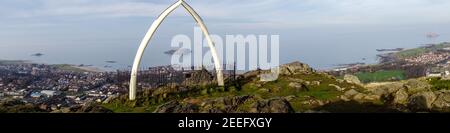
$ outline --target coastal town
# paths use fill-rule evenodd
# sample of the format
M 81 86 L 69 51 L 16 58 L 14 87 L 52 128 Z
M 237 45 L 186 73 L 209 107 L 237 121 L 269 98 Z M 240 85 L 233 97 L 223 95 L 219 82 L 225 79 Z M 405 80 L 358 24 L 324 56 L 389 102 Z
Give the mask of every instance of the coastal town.
M 92 103 L 105 103 L 121 95 L 128 93 L 128 87 L 130 74 L 130 70 L 102 71 L 88 71 L 92 69 L 83 69 L 78 66 L 66 65 L 52 65 L 17 62 L 10 63 L 0 62 L 0 101 L 11 100 L 17 100 L 29 104 L 38 105 L 41 110 L 45 110 L 49 112 L 77 106 L 83 106 Z M 203 81 L 212 81 L 214 76 L 206 71 L 198 70 L 192 68 L 179 70 L 175 69 L 171 66 L 158 66 L 145 69 L 139 71 L 139 77 L 140 81 L 138 87 L 144 89 L 155 89 L 162 86 L 173 85 L 186 86 L 190 84 L 197 84 Z M 224 74 L 227 76 L 231 75 L 233 71 Z
M 358 64 L 350 65 L 333 69 L 327 72 L 336 76 L 340 76 L 348 74 L 374 73 L 378 71 L 385 71 L 390 70 L 401 71 L 406 76 L 405 78 L 432 77 L 446 78 L 450 76 L 450 42 L 444 42 L 439 44 L 428 44 L 417 48 L 409 49 L 400 49 L 397 51 L 379 54 L 379 64 L 372 64 L 368 65 L 364 64 Z M 399 80 L 398 78 L 393 80 Z
M 16 64 L 0 64 L 0 100 L 13 99 L 18 99 L 26 103 L 37 105 L 43 110 L 56 110 L 64 107 L 68 107 L 78 105 L 82 105 L 92 101 L 101 102 L 105 101 L 108 98 L 116 96 L 123 92 L 123 87 L 115 82 L 115 74 L 108 72 L 75 72 L 71 70 L 63 70 L 51 65 L 37 64 L 20 63 Z

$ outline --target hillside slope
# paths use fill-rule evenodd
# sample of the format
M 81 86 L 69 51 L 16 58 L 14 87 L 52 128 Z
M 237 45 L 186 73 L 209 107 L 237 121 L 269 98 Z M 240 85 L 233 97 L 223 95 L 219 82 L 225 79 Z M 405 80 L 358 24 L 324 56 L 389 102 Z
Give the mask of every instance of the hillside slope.
M 138 99 L 134 101 L 127 100 L 127 95 L 124 95 L 102 106 L 117 112 L 146 112 L 169 113 L 289 113 L 312 112 L 399 112 L 404 110 L 396 109 L 396 107 L 385 101 L 385 94 L 374 93 L 370 90 L 364 87 L 355 76 L 348 75 L 344 80 L 336 78 L 325 73 L 317 72 L 305 64 L 299 62 L 295 62 L 281 66 L 281 75 L 277 80 L 268 82 L 260 81 L 259 75 L 268 71 L 252 71 L 239 76 L 237 82 L 228 81 L 226 87 L 222 88 L 210 85 L 183 87 L 166 87 L 153 90 L 148 90 L 139 93 Z

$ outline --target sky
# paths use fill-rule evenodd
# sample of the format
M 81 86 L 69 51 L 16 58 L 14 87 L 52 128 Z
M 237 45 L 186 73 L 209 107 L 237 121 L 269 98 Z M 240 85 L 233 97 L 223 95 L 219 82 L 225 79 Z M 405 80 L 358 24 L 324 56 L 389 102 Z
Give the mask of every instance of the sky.
M 430 42 L 424 37 L 427 32 L 435 32 L 441 35 L 436 41 L 450 41 L 450 32 L 445 29 L 450 29 L 450 1 L 446 0 L 219 0 L 185 0 L 203 17 L 211 33 L 223 36 L 229 34 L 269 34 L 280 35 L 281 49 L 285 55 L 280 56 L 283 63 L 298 59 L 318 67 L 322 67 L 338 63 L 347 63 L 377 53 L 369 49 L 397 47 L 415 47 L 419 44 Z M 124 64 L 130 64 L 131 59 L 148 27 L 158 14 L 176 0 L 26 0 L 0 0 L 0 59 L 11 59 L 30 58 L 25 52 L 36 52 L 43 51 L 49 54 L 67 54 L 67 56 L 51 57 L 54 62 L 74 61 L 78 63 L 94 56 L 102 59 L 106 59 L 119 53 L 127 57 L 120 57 Z M 181 7 L 171 15 L 161 27 L 155 37 L 155 49 L 168 49 L 167 45 L 175 34 L 192 34 L 194 22 Z M 156 62 L 163 55 L 145 54 L 150 62 Z M 157 53 L 162 50 L 148 50 L 152 53 Z

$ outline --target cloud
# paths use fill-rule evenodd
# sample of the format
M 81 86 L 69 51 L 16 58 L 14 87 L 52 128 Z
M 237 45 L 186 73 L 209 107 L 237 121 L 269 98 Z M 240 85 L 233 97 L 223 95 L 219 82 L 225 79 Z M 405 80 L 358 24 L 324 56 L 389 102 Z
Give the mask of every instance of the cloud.
M 147 2 L 127 1 L 123 1 L 113 0 L 109 1 L 99 0 L 100 1 L 92 0 L 66 0 L 62 1 L 58 0 L 38 0 L 39 2 L 35 3 L 38 7 L 28 8 L 24 9 L 19 7 L 14 9 L 9 8 L 9 13 L 5 13 L 7 17 L 12 18 L 26 18 L 49 17 L 119 17 L 142 16 L 147 16 L 156 14 L 161 10 L 167 7 L 161 4 Z M 24 2 L 16 2 L 12 4 L 21 4 Z
M 372 25 L 385 24 L 446 23 L 450 23 L 450 17 L 447 12 L 450 12 L 450 1 L 446 0 L 220 0 L 185 0 L 189 3 L 207 20 L 214 20 L 214 22 L 225 25 L 241 22 L 247 26 L 262 27 L 282 27 L 286 28 L 328 25 L 361 25 L 368 24 Z M 93 18 L 113 18 L 136 17 L 145 17 L 156 16 L 169 5 L 176 1 L 144 0 L 34 0 L 30 2 L 29 0 L 8 0 L 0 2 L 0 15 L 8 19 L 56 18 L 65 18 L 69 17 L 74 19 Z M 185 11 L 178 10 L 172 16 L 179 17 L 186 16 Z

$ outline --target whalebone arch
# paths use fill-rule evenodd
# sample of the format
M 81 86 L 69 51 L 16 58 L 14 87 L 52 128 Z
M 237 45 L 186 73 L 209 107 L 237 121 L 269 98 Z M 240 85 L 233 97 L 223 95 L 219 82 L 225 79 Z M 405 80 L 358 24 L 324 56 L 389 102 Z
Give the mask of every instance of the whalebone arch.
M 136 98 L 137 80 L 137 76 L 141 61 L 146 48 L 148 45 L 154 34 L 160 25 L 165 19 L 168 16 L 176 9 L 181 6 L 190 14 L 197 23 L 202 31 L 207 40 L 212 56 L 213 56 L 214 64 L 217 76 L 217 81 L 219 86 L 224 86 L 224 81 L 222 69 L 220 62 L 221 62 L 218 56 L 212 39 L 211 38 L 208 30 L 202 19 L 192 7 L 183 0 L 180 0 L 175 3 L 162 12 L 160 16 L 155 20 L 144 37 L 140 45 L 135 58 L 134 61 L 131 73 L 129 93 L 129 100 L 135 100 Z

